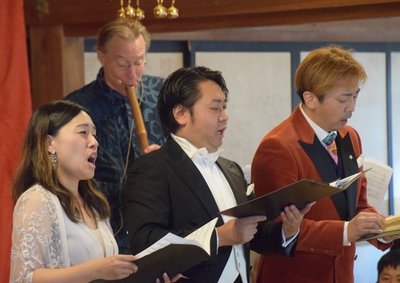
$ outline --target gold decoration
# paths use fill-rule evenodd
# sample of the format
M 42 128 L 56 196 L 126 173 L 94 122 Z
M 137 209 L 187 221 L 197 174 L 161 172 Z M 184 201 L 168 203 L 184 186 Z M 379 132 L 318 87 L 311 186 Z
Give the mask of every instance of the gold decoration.
M 141 21 L 145 18 L 145 12 L 139 6 L 139 0 L 136 1 L 136 9 L 131 6 L 131 0 L 129 0 L 127 5 L 124 9 L 124 0 L 120 0 L 120 8 L 117 12 L 117 16 L 122 18 L 126 17 Z M 156 18 L 163 18 L 167 17 L 171 19 L 175 19 L 179 17 L 179 11 L 174 5 L 176 0 L 172 0 L 171 7 L 167 9 L 167 8 L 163 6 L 163 0 L 157 0 L 157 6 L 153 9 L 153 13 Z M 36 0 L 39 1 L 48 1 L 46 0 Z
M 49 10 L 49 5 L 48 0 L 36 0 L 34 4 L 34 9 L 36 12 L 39 19 L 42 19 L 44 15 L 46 15 L 50 13 Z
M 179 10 L 175 7 L 174 6 L 175 0 L 172 0 L 171 6 L 172 7 L 168 8 L 167 14 L 168 12 L 168 18 L 173 19 L 174 19 L 178 18 L 179 14 Z
M 137 0 L 136 4 L 137 8 L 135 10 L 136 17 L 135 18 L 140 21 L 144 19 L 145 17 L 145 13 L 139 6 L 139 0 Z
M 123 0 L 121 0 L 120 3 L 121 7 L 120 8 L 117 12 L 117 17 L 122 18 L 126 17 L 125 16 L 125 10 L 123 6 Z
M 167 9 L 162 5 L 163 1 L 164 0 L 157 0 L 158 4 L 153 10 L 153 13 L 156 18 L 164 18 L 166 17 L 168 13 L 167 14 Z
M 128 5 L 125 9 L 125 13 L 126 17 L 133 18 L 135 18 L 135 12 L 134 8 L 129 4 L 131 4 L 131 0 L 128 0 Z

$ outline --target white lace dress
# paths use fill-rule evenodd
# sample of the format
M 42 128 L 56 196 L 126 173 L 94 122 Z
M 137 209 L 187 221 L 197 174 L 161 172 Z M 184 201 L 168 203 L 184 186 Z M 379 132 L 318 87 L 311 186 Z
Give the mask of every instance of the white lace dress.
M 75 223 L 70 220 L 65 213 L 57 197 L 39 185 L 34 185 L 20 196 L 14 208 L 12 240 L 10 282 L 32 282 L 33 271 L 38 268 L 62 268 L 72 266 L 92 260 L 98 259 L 118 254 L 118 248 L 110 228 L 109 221 L 98 221 L 98 228 L 104 242 L 104 251 L 92 230 L 82 223 Z

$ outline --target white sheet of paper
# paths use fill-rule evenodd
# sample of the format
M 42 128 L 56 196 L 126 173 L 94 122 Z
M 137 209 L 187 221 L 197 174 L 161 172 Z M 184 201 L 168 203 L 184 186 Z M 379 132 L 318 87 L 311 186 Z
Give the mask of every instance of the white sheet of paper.
M 367 183 L 367 197 L 369 204 L 379 210 L 382 205 L 384 197 L 388 189 L 391 178 L 393 173 L 393 169 L 389 166 L 379 161 L 369 157 L 365 157 L 363 167 L 364 170 L 371 168 L 373 168 L 366 173 Z
M 218 218 L 214 218 L 213 220 L 207 223 L 201 227 L 185 237 L 186 240 L 192 240 L 197 242 L 200 243 L 204 250 L 209 254 L 211 254 L 210 251 L 210 243 L 211 235 L 213 232 Z
M 152 253 L 169 245 L 170 244 L 191 244 L 196 245 L 202 247 L 210 255 L 210 245 L 209 241 L 210 239 L 218 218 L 215 218 L 190 234 L 187 237 L 183 238 L 171 233 L 169 233 L 152 245 L 146 249 L 139 253 L 135 255 L 137 258 L 141 258 Z

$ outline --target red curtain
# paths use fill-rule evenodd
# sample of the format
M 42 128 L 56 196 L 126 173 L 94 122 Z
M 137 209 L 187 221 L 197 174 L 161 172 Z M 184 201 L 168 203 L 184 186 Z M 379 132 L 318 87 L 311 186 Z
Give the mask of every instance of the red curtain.
M 0 128 L 0 236 L 0 282 L 9 282 L 11 236 L 13 204 L 11 197 L 11 180 L 15 169 L 20 161 L 22 142 L 32 110 L 31 101 L 26 38 L 23 3 L 23 0 L 2 0 L 0 12 Z

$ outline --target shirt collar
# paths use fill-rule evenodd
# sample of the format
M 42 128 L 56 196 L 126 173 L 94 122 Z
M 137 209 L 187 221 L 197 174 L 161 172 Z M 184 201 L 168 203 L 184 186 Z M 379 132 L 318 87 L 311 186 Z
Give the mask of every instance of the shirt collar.
M 128 99 L 124 96 L 111 88 L 106 84 L 104 77 L 104 69 L 105 68 L 101 67 L 97 76 L 97 82 L 99 83 L 101 91 L 106 94 L 107 99 L 113 104 L 128 103 Z
M 218 159 L 219 156 L 223 151 L 222 147 L 215 152 L 211 153 L 209 153 L 205 147 L 199 149 L 192 144 L 186 139 L 175 135 L 171 132 L 171 137 L 179 144 L 182 149 L 188 156 L 192 160 L 196 157 L 204 158 L 208 160 L 213 163 Z
M 323 129 L 311 120 L 304 111 L 301 103 L 300 108 L 301 112 L 307 121 L 314 131 L 314 132 L 321 143 L 325 145 L 325 144 L 323 141 L 326 136 L 333 133 L 337 134 L 337 131 L 334 131 L 328 132 Z

